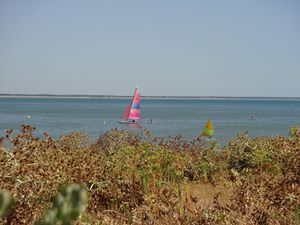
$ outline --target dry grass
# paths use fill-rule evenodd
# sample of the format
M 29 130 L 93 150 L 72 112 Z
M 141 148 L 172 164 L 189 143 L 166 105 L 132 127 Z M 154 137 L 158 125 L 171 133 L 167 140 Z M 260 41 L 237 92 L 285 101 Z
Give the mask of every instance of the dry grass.
M 88 144 L 86 135 L 82 133 L 73 133 L 55 140 L 45 133 L 44 138 L 38 138 L 33 135 L 34 127 L 24 125 L 19 134 L 14 134 L 12 130 L 7 131 L 7 135 L 0 142 L 0 188 L 8 190 L 17 200 L 15 211 L 7 218 L 0 220 L 1 224 L 30 224 L 39 217 L 50 204 L 50 199 L 64 184 L 75 183 L 83 184 L 88 191 L 88 208 L 75 224 L 291 224 L 296 223 L 298 217 L 296 208 L 300 206 L 300 139 L 298 131 L 294 130 L 291 138 L 277 137 L 265 137 L 250 139 L 245 134 L 241 134 L 222 149 L 215 143 L 202 143 L 196 140 L 190 141 L 183 140 L 180 136 L 166 140 L 151 136 L 147 130 L 142 135 L 125 131 L 112 130 L 100 137 L 96 143 Z M 4 142 L 11 142 L 9 149 L 4 146 Z

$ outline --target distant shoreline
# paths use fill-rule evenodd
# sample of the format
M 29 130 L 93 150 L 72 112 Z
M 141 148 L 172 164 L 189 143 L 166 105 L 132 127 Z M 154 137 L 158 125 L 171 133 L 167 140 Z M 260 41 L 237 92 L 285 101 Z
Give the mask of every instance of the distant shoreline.
M 201 99 L 206 100 L 204 99 L 217 100 L 300 100 L 300 97 L 243 97 L 221 96 L 141 96 L 145 99 Z M 127 99 L 132 97 L 132 96 L 110 95 L 66 95 L 44 94 L 0 94 L 0 98 L 66 98 L 73 99 L 71 98 L 84 99 Z

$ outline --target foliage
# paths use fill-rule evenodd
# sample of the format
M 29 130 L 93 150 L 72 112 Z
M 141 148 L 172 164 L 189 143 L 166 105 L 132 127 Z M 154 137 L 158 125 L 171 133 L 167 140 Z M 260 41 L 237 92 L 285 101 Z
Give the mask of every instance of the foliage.
M 181 136 L 165 139 L 156 137 L 146 130 L 130 131 L 113 129 L 104 134 L 94 143 L 89 143 L 86 135 L 82 133 L 73 133 L 54 139 L 47 134 L 40 138 L 33 134 L 35 128 L 24 124 L 17 135 L 11 130 L 7 130 L 6 137 L 0 138 L 0 187 L 9 191 L 16 200 L 15 209 L 8 218 L 0 218 L 0 223 L 21 224 L 29 224 L 41 217 L 45 209 L 51 206 L 51 196 L 58 192 L 60 187 L 70 183 L 79 183 L 85 186 L 89 196 L 86 210 L 75 223 L 82 224 L 292 224 L 299 221 L 300 189 L 300 139 L 294 131 L 289 138 L 281 137 L 258 137 L 251 140 L 246 133 L 240 134 L 221 149 L 217 142 L 204 142 L 197 140 L 186 141 Z M 64 207 L 45 213 L 55 212 L 55 216 L 61 215 Z M 65 191 L 63 195 L 68 197 L 72 191 Z M 55 202 L 54 206 L 63 206 Z
M 0 218 L 3 217 L 8 216 L 12 211 L 14 207 L 15 203 L 15 202 L 14 198 L 10 195 L 8 191 L 2 190 L 0 190 Z
M 292 127 L 290 130 L 289 134 L 291 138 L 299 138 L 300 136 L 300 127 Z
M 78 185 L 70 185 L 65 187 L 57 194 L 55 196 L 52 201 L 53 205 L 52 208 L 47 210 L 41 219 L 36 222 L 35 221 L 35 225 L 60 225 L 58 224 L 67 225 L 71 225 L 79 216 L 86 208 L 87 197 L 86 192 L 84 188 Z

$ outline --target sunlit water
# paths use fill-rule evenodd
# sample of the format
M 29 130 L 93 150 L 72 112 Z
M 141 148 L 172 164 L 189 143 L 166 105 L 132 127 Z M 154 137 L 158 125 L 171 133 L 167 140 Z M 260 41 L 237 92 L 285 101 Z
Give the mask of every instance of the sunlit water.
M 181 134 L 185 138 L 190 139 L 197 138 L 206 123 L 207 119 L 212 119 L 215 129 L 215 138 L 224 144 L 238 133 L 248 131 L 249 136 L 253 137 L 258 136 L 267 136 L 282 135 L 287 136 L 291 126 L 300 125 L 300 100 L 216 100 L 210 99 L 206 100 L 200 99 L 195 100 L 181 99 L 142 99 L 141 107 L 142 115 L 141 125 L 154 133 L 155 135 L 164 137 L 173 136 Z M 46 132 L 55 137 L 75 131 L 85 131 L 93 141 L 95 139 L 112 128 L 127 129 L 126 125 L 119 124 L 118 121 L 122 116 L 124 110 L 130 100 L 126 99 L 72 98 L 74 99 L 58 98 L 0 98 L 0 136 L 4 135 L 6 129 L 13 128 L 11 129 L 18 130 L 22 124 L 31 124 L 37 127 L 36 134 L 39 136 Z M 151 117 L 155 124 L 149 124 Z M 255 116 L 254 120 L 249 119 L 251 115 Z

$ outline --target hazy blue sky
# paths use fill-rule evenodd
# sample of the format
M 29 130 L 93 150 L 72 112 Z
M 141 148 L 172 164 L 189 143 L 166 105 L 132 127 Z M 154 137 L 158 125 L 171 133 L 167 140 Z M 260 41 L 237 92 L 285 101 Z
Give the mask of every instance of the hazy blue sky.
M 0 93 L 53 94 L 101 94 L 132 95 L 135 86 L 139 86 L 142 95 L 245 96 L 265 96 L 300 97 L 300 0 L 264 1 L 222 1 L 172 1 L 76 1 L 72 0 L 30 1 L 0 0 Z

